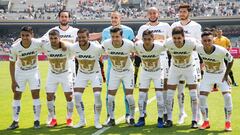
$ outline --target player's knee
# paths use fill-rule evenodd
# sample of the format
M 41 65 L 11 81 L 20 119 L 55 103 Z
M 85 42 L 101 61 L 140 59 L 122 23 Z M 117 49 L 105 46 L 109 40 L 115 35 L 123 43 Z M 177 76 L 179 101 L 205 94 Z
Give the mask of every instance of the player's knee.
M 197 102 L 198 94 L 197 95 L 197 90 L 191 90 L 190 93 L 190 95 L 192 102 Z
M 200 95 L 207 96 L 208 96 L 209 92 L 201 91 L 200 90 Z
M 99 91 L 95 92 L 94 93 L 95 101 L 94 99 L 95 103 L 93 103 L 97 106 L 101 106 L 102 105 L 101 98 L 101 92 Z
M 32 98 L 34 99 L 38 99 L 39 97 L 39 90 L 32 90 Z
M 51 101 L 54 100 L 54 94 L 51 94 L 47 93 L 47 101 Z
M 128 95 L 132 95 L 133 94 L 133 90 L 131 89 L 126 89 L 126 97 Z
M 17 91 L 15 91 L 14 94 L 14 100 L 20 100 L 21 98 L 22 93 Z

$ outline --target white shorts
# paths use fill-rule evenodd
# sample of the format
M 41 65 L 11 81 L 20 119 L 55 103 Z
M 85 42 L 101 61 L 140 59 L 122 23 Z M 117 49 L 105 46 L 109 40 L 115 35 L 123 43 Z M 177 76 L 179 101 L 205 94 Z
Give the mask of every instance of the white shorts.
M 133 70 L 130 70 L 121 72 L 115 71 L 112 69 L 110 70 L 110 74 L 109 81 L 108 90 L 117 90 L 121 82 L 123 82 L 126 89 L 134 89 L 134 75 Z
M 168 60 L 168 56 L 166 51 L 165 51 L 161 53 L 160 56 L 160 62 L 163 68 L 164 74 L 164 79 L 167 79 L 168 78 L 169 68 Z
M 203 78 L 200 83 L 200 87 L 199 90 L 202 91 L 207 92 L 211 92 L 213 85 L 216 83 L 219 88 L 222 92 L 227 92 L 231 91 L 231 87 L 230 86 L 226 81 L 222 82 L 222 79 L 224 75 L 224 73 L 220 74 L 215 74 L 204 72 Z
M 92 73 L 89 74 L 83 73 L 79 71 L 78 71 L 74 86 L 74 88 L 86 88 L 88 84 L 88 81 L 91 81 L 92 87 L 92 88 L 101 87 L 102 87 L 102 77 L 100 71 L 99 71 Z
M 172 64 L 169 70 L 168 83 L 168 84 L 173 85 L 179 84 L 179 82 L 182 78 L 183 77 L 187 84 L 196 84 L 197 82 L 196 74 L 196 70 L 194 69 L 192 65 L 186 68 L 179 68 L 175 66 Z
M 16 91 L 23 92 L 26 88 L 26 84 L 28 83 L 31 91 L 32 90 L 40 89 L 40 75 L 38 69 L 33 69 L 31 70 L 26 71 L 20 70 L 16 70 L 15 73 L 15 77 L 16 81 L 18 84 L 19 88 L 16 88 Z
M 48 73 L 46 84 L 46 92 L 49 93 L 55 93 L 57 89 L 59 83 L 60 85 L 61 83 L 63 91 L 66 92 L 73 92 L 73 85 L 72 78 L 72 74 L 71 72 L 67 72 L 58 74 L 52 73 L 50 70 Z
M 75 82 L 76 74 L 76 69 L 75 58 L 73 58 L 69 60 L 68 59 L 69 69 L 72 74 L 72 82 Z
M 143 69 L 142 69 L 140 74 L 139 87 L 141 89 L 148 89 L 150 85 L 151 81 L 152 80 L 153 80 L 155 88 L 159 88 L 162 89 L 164 85 L 164 72 L 162 68 L 161 70 L 154 72 L 150 72 L 146 71 Z

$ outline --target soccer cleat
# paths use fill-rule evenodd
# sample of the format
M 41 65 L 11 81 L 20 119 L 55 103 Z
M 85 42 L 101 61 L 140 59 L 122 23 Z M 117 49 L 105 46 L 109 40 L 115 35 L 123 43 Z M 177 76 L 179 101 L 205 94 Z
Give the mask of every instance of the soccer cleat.
M 72 127 L 73 125 L 72 119 L 70 118 L 68 119 L 66 119 L 66 123 L 67 127 Z
M 164 123 L 162 118 L 158 117 L 158 121 L 157 126 L 159 128 L 163 128 Z
M 230 132 L 232 131 L 231 124 L 231 123 L 232 122 L 229 121 L 225 122 L 225 131 Z
M 51 122 L 52 118 L 50 115 L 49 113 L 46 121 L 46 123 L 48 126 Z
M 52 127 L 58 126 L 57 125 L 57 120 L 56 119 L 52 119 L 49 125 L 47 126 L 51 128 Z
M 108 126 L 115 126 L 115 119 L 110 119 L 106 125 L 106 126 L 110 127 Z
M 138 121 L 134 126 L 136 127 L 140 127 L 145 126 L 145 117 L 140 117 Z
M 135 124 L 135 120 L 132 118 L 130 118 L 128 125 L 130 126 L 134 126 Z
M 165 128 L 169 128 L 173 126 L 173 124 L 171 120 L 167 120 L 164 124 L 163 127 Z
M 19 128 L 18 122 L 17 121 L 13 121 L 11 125 L 6 129 L 9 130 L 13 130 L 17 128 Z
M 95 125 L 94 123 L 96 129 L 101 129 L 103 127 L 100 123 L 95 121 Z
M 35 121 L 34 122 L 34 128 L 36 129 L 40 128 L 40 122 L 41 121 L 37 120 Z
M 196 121 L 192 121 L 191 128 L 194 129 L 198 128 L 198 125 Z
M 80 122 L 76 125 L 73 126 L 73 128 L 81 128 L 86 126 L 86 120 L 80 120 Z
M 183 124 L 185 119 L 187 116 L 187 114 L 185 113 L 181 114 L 180 113 L 178 123 L 179 125 Z
M 235 82 L 231 85 L 236 86 L 237 86 L 239 85 Z
M 202 130 L 210 128 L 210 126 L 209 121 L 204 121 L 202 125 L 203 126 L 201 126 L 198 128 Z
M 128 124 L 130 123 L 130 115 L 128 114 L 126 114 L 125 119 L 125 123 Z
M 107 118 L 103 125 L 106 126 L 107 126 L 108 122 L 110 121 L 110 117 L 108 115 Z
M 168 116 L 169 115 L 165 114 L 163 116 L 163 120 L 165 123 L 168 119 Z

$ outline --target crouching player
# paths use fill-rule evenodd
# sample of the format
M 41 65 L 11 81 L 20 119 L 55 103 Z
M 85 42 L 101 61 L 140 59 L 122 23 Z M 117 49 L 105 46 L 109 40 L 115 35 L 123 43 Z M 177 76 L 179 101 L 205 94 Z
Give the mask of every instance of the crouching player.
M 162 66 L 160 63 L 160 55 L 162 51 L 165 51 L 165 49 L 161 43 L 159 42 L 154 43 L 154 37 L 153 32 L 149 30 L 145 30 L 142 36 L 143 42 L 141 41 L 137 42 L 135 46 L 135 50 L 138 55 L 142 60 L 142 69 L 140 74 L 139 93 L 139 103 L 138 101 L 139 107 L 140 117 L 138 121 L 139 122 L 134 125 L 137 127 L 144 126 L 145 124 L 144 111 L 144 102 L 147 96 L 147 93 L 150 86 L 151 80 L 153 80 L 155 87 L 157 103 L 158 113 L 158 122 L 157 127 L 162 128 L 163 128 L 163 119 L 164 107 L 163 92 L 164 78 L 164 74 Z
M 99 122 L 102 105 L 101 99 L 102 81 L 101 70 L 98 61 L 101 56 L 104 52 L 104 50 L 102 46 L 93 42 L 89 42 L 89 32 L 88 30 L 84 28 L 85 29 L 81 29 L 77 32 L 78 38 L 78 42 L 74 44 L 71 48 L 71 51 L 75 56 L 79 63 L 79 68 L 75 82 L 74 87 L 75 106 L 80 117 L 80 120 L 78 124 L 73 127 L 75 128 L 84 127 L 86 124 L 85 116 L 84 111 L 84 105 L 82 99 L 82 95 L 84 91 L 88 84 L 88 81 L 91 81 L 93 89 L 94 95 L 94 110 L 95 116 L 94 120 L 95 124 L 95 128 L 99 129 L 103 127 L 102 126 Z
M 40 77 L 37 63 L 38 57 L 38 51 L 40 50 L 41 46 L 41 41 L 39 41 L 35 39 L 33 39 L 33 31 L 31 27 L 29 26 L 23 26 L 20 33 L 21 40 L 12 45 L 11 51 L 10 54 L 10 72 L 12 83 L 12 89 L 14 96 L 12 107 L 13 111 L 13 121 L 11 125 L 10 125 L 8 129 L 11 130 L 15 129 L 19 127 L 18 123 L 19 119 L 19 115 L 21 107 L 21 103 L 20 102 L 22 93 L 25 89 L 26 87 L 26 83 L 29 83 L 30 88 L 32 95 L 33 100 L 34 118 L 34 128 L 40 128 L 40 121 L 39 123 L 41 107 L 39 96 L 40 88 Z
M 233 64 L 233 58 L 229 52 L 229 51 L 222 47 L 213 44 L 213 34 L 207 31 L 202 33 L 202 41 L 203 47 L 197 47 L 197 51 L 201 57 L 204 63 L 206 69 L 204 73 L 202 81 L 200 83 L 200 108 L 204 119 L 204 123 L 198 128 L 203 129 L 211 128 L 210 127 L 210 125 L 208 117 L 208 111 L 207 98 L 210 92 L 211 92 L 212 86 L 216 83 L 219 87 L 221 89 L 224 100 L 225 120 L 226 120 L 225 125 L 225 130 L 228 131 L 232 131 L 231 124 L 230 119 L 231 121 L 232 107 L 233 109 L 231 93 L 228 77 L 228 75 L 231 70 L 231 68 Z M 228 62 L 227 67 L 227 69 L 224 63 L 224 59 Z

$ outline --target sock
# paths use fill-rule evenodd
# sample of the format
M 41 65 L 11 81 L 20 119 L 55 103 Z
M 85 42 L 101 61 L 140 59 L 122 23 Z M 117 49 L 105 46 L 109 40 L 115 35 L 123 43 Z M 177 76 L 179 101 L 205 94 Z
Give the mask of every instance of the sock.
M 38 122 L 40 118 L 41 106 L 40 99 L 33 99 L 33 103 L 34 117 L 34 121 L 38 120 Z
M 232 70 L 229 72 L 229 76 L 232 82 L 232 84 L 236 83 L 234 79 L 233 73 Z
M 20 100 L 13 100 L 12 106 L 13 110 L 13 120 L 17 122 L 19 121 L 20 105 L 21 106 Z
M 192 119 L 193 121 L 197 121 L 198 115 L 198 97 L 197 90 L 195 89 L 191 89 L 193 90 L 190 90 L 191 103 L 192 113 Z
M 99 122 L 99 120 L 102 108 L 101 93 L 102 92 L 98 91 L 94 93 L 94 107 L 95 121 Z
M 200 108 L 202 113 L 203 119 L 204 121 L 208 121 L 208 109 L 207 100 L 207 96 L 203 95 L 200 95 L 199 100 L 200 98 Z
M 164 106 L 164 114 L 167 114 L 167 91 L 164 90 L 163 92 Z
M 135 103 L 133 95 L 126 95 L 127 100 L 129 104 L 130 116 L 130 118 L 134 118 L 135 110 Z
M 84 105 L 82 101 L 82 93 L 78 92 L 76 92 L 74 93 L 75 99 L 75 105 L 78 113 L 80 117 L 81 122 L 82 121 L 85 121 L 84 106 Z
M 146 110 L 148 98 L 148 93 L 146 93 L 146 95 L 143 106 L 143 110 L 144 114 L 146 114 Z
M 139 107 L 140 117 L 144 117 L 144 113 L 143 111 L 144 107 L 143 109 L 144 106 L 144 102 L 147 94 L 146 92 L 141 92 L 140 90 L 139 95 L 139 99 L 138 103 Z
M 159 118 L 163 118 L 164 108 L 164 107 L 163 92 L 161 91 L 156 91 L 157 106 L 158 110 L 158 116 Z
M 173 104 L 173 100 L 175 92 L 175 90 L 168 89 L 167 94 L 167 108 L 168 120 L 171 120 L 172 122 L 172 118 Z
M 54 119 L 56 118 L 55 113 L 55 107 L 54 100 L 50 101 L 47 101 L 48 112 L 50 117 Z
M 224 103 L 225 117 L 226 122 L 227 121 L 231 121 L 232 108 L 233 108 L 232 102 L 232 98 L 230 93 L 226 93 L 225 95 L 224 93 Z
M 184 85 L 186 84 L 181 84 L 180 82 L 178 85 L 178 102 L 180 113 L 180 114 L 184 114 L 185 113 L 184 108 L 184 96 L 185 98 L 184 93 Z
M 108 113 L 110 118 L 113 119 L 114 119 L 114 115 L 115 103 L 115 96 L 108 94 Z
M 67 119 L 71 119 L 72 118 L 74 105 L 73 101 L 69 101 L 71 102 L 67 102 Z

